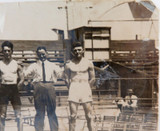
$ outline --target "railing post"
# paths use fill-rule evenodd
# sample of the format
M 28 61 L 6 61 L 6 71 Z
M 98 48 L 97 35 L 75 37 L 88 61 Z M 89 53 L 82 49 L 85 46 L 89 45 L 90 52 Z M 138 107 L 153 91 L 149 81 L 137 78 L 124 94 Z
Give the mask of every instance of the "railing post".
M 121 97 L 121 79 L 118 79 L 118 95 L 117 93 L 118 97 Z
M 153 110 L 155 105 L 154 96 L 154 79 L 151 79 L 151 83 L 152 91 L 152 97 L 151 95 L 152 99 L 152 108 Z

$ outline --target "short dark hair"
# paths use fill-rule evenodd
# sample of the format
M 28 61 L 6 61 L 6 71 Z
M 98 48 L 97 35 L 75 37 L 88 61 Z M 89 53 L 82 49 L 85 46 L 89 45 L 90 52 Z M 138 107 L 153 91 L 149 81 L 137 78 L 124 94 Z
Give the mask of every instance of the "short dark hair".
M 10 47 L 13 52 L 13 43 L 9 41 L 4 41 L 1 46 L 2 47 L 2 51 L 3 50 L 5 46 Z
M 78 41 L 73 43 L 73 48 L 78 47 L 82 47 L 83 49 L 82 43 Z
M 42 50 L 48 51 L 45 49 L 47 48 L 43 46 L 39 46 L 39 48 L 38 46 L 36 51 L 38 54 L 38 51 L 44 49 Z

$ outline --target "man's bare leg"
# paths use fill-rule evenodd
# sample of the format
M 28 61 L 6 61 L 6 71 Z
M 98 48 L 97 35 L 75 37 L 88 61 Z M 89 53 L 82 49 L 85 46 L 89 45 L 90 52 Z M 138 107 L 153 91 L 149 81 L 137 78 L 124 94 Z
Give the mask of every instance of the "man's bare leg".
M 22 131 L 23 129 L 23 125 L 21 115 L 21 106 L 19 105 L 12 105 L 13 107 L 16 118 L 17 125 L 18 131 Z
M 69 102 L 70 114 L 69 127 L 69 131 L 75 131 L 76 122 L 77 114 L 78 107 L 78 103 L 72 102 L 71 101 Z
M 91 131 L 95 131 L 93 129 L 93 125 L 92 112 L 92 103 L 90 102 L 86 102 L 88 103 L 83 103 L 83 107 L 84 109 L 87 122 L 88 130 Z
M 5 121 L 7 108 L 7 104 L 2 104 L 4 105 L 0 105 L 0 131 L 4 131 L 5 129 Z

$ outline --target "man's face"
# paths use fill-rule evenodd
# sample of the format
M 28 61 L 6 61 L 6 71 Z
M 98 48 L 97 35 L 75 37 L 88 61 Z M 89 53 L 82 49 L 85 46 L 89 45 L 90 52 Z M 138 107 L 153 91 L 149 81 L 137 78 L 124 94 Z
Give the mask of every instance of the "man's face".
M 2 50 L 2 52 L 4 56 L 4 58 L 9 59 L 11 58 L 13 52 L 11 48 L 7 46 L 4 46 Z
M 131 96 L 132 96 L 133 93 L 129 92 L 128 91 L 128 95 Z
M 83 55 L 84 51 L 82 47 L 80 46 L 81 47 L 76 47 L 73 49 L 75 57 L 79 58 L 83 57 Z
M 41 61 L 45 61 L 47 56 L 47 54 L 45 50 L 43 49 L 41 49 L 37 51 L 37 55 Z

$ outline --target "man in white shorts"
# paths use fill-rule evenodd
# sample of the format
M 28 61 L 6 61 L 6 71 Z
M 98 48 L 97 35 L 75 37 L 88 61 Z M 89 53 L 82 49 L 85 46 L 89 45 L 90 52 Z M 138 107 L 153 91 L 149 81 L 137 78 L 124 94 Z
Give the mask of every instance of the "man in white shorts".
M 93 86 L 95 79 L 95 75 L 93 63 L 85 58 L 83 56 L 84 51 L 82 46 L 80 42 L 76 42 L 73 48 L 74 58 L 67 63 L 65 67 L 66 81 L 67 84 L 69 89 L 69 95 L 68 100 L 69 102 L 70 114 L 69 131 L 75 131 L 76 120 L 78 107 L 79 103 L 81 103 L 83 107 L 85 112 L 85 116 L 87 120 L 87 124 L 89 131 L 93 131 L 92 122 L 92 94 L 91 87 Z

